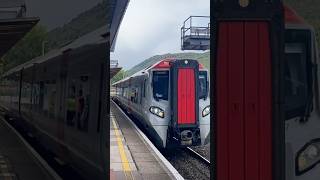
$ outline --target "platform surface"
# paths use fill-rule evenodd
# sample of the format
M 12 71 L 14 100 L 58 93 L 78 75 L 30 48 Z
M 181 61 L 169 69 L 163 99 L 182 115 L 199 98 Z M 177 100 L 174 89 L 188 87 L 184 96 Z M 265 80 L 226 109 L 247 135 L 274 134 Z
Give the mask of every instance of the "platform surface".
M 37 160 L 29 149 L 13 131 L 8 125 L 5 121 L 1 115 L 0 118 L 0 180 L 52 180 L 54 179 L 37 161 Z
M 110 179 L 113 180 L 131 179 L 138 180 L 142 179 L 147 180 L 163 180 L 176 179 L 172 174 L 162 162 L 157 157 L 157 155 L 152 149 L 139 134 L 135 129 L 133 125 L 128 121 L 126 116 L 119 110 L 115 104 L 111 100 L 110 105 L 111 110 L 110 119 Z

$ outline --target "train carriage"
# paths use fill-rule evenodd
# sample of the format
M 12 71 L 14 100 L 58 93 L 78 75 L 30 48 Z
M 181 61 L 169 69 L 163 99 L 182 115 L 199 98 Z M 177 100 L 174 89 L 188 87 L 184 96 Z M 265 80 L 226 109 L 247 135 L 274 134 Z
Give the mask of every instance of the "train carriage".
M 319 61 L 315 33 L 313 28 L 309 25 L 291 9 L 285 6 L 286 33 L 285 31 L 285 115 L 286 167 L 286 179 L 289 180 L 315 180 L 320 178 L 320 138 L 319 134 L 320 130 L 319 87 L 319 72 L 316 68 L 320 62 Z
M 184 60 L 170 59 L 164 59 L 149 67 L 140 71 L 133 75 L 113 84 L 116 89 L 116 95 L 114 98 L 121 106 L 138 119 L 158 146 L 163 148 L 178 144 L 180 146 L 190 146 L 207 144 L 209 142 L 210 122 L 210 114 L 209 79 L 208 71 L 200 64 L 196 60 L 182 59 Z
M 215 77 L 215 119 L 214 123 L 215 135 L 215 147 L 216 179 L 259 179 L 318 180 L 320 176 L 320 128 L 319 69 L 319 56 L 316 43 L 316 36 L 313 28 L 304 21 L 294 10 L 278 1 L 267 2 L 255 1 L 242 7 L 234 1 L 215 2 L 216 12 L 216 40 L 214 69 Z
M 103 93 L 105 88 L 102 83 L 103 75 L 107 74 L 106 59 L 107 59 L 106 48 L 106 40 L 104 36 L 106 28 L 103 27 L 78 39 L 66 46 L 60 49 L 51 51 L 44 56 L 41 56 L 14 68 L 2 75 L 0 80 L 0 107 L 6 109 L 6 117 L 14 120 L 14 124 L 40 143 L 43 148 L 53 156 L 60 164 L 64 164 L 72 167 L 85 179 L 105 179 L 105 160 L 107 156 L 102 150 L 107 148 L 105 143 L 107 138 L 106 131 L 103 127 L 104 121 L 100 120 L 107 116 L 101 98 L 105 97 Z

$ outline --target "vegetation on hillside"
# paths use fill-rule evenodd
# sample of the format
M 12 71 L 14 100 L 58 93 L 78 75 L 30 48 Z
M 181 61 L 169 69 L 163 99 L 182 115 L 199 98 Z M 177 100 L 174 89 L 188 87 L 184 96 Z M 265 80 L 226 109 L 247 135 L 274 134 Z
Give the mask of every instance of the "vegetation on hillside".
M 21 40 L 5 55 L 0 59 L 0 74 L 8 70 L 13 67 L 26 62 L 42 54 L 42 49 L 43 43 L 45 43 L 44 48 L 46 53 L 47 52 L 53 49 L 59 48 L 88 33 L 94 30 L 108 24 L 107 20 L 110 19 L 110 10 L 106 0 L 105 0 L 100 3 L 94 7 L 80 14 L 75 18 L 68 23 L 60 27 L 56 28 L 49 32 L 47 32 L 46 28 L 39 24 L 36 26 Z
M 305 19 L 307 23 L 308 23 L 314 27 L 318 43 L 319 45 L 320 43 L 320 1 L 318 0 L 285 0 L 286 5 L 287 4 L 294 9 L 301 16 Z M 132 68 L 126 72 L 126 76 L 132 75 L 133 74 L 155 63 L 160 60 L 168 57 L 181 58 L 185 58 L 196 59 L 200 61 L 200 63 L 204 64 L 204 66 L 210 70 L 210 52 L 205 52 L 207 53 L 183 53 L 171 54 L 157 55 L 147 59 Z
M 16 66 L 17 65 L 21 64 L 41 55 L 42 53 L 42 42 L 46 39 L 47 35 L 47 31 L 46 28 L 38 24 L 21 40 L 7 53 L 0 60 L 0 73 Z
M 187 59 L 193 59 L 197 60 L 201 63 L 207 68 L 210 68 L 210 61 L 209 63 L 210 56 L 210 52 L 206 52 L 204 53 L 172 53 L 174 54 L 168 53 L 170 54 L 157 55 L 147 59 L 144 61 L 138 64 L 129 70 L 127 71 L 126 75 L 129 76 L 153 64 L 154 64 L 160 60 L 167 58 Z
M 112 84 L 124 78 L 125 76 L 126 78 L 126 71 L 122 69 L 123 70 L 121 70 L 111 79 L 110 83 Z
M 107 24 L 108 15 L 107 6 L 107 1 L 103 1 L 103 2 L 94 7 L 89 10 L 82 13 L 68 23 L 60 27 L 54 29 L 48 33 L 48 48 L 51 49 L 57 48 L 62 46 L 88 33 L 94 30 Z
M 122 79 L 124 77 L 130 76 L 131 75 L 141 70 L 150 66 L 163 59 L 168 58 L 187 59 L 193 59 L 197 60 L 202 64 L 208 69 L 210 70 L 210 52 L 208 51 L 209 52 L 199 53 L 175 53 L 169 54 L 157 55 L 147 59 L 140 63 L 135 66 L 129 70 L 125 71 L 123 70 L 118 73 L 115 77 L 111 79 L 111 83 L 115 82 Z

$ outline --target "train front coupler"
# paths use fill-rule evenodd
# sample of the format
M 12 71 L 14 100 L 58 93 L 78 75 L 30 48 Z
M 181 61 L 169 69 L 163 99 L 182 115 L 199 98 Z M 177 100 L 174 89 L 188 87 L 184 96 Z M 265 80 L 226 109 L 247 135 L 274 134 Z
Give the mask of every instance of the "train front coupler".
M 168 138 L 171 138 L 177 141 L 177 144 L 180 146 L 196 146 L 201 145 L 200 127 L 194 127 L 192 128 L 171 128 L 172 132 L 172 137 L 168 136 Z

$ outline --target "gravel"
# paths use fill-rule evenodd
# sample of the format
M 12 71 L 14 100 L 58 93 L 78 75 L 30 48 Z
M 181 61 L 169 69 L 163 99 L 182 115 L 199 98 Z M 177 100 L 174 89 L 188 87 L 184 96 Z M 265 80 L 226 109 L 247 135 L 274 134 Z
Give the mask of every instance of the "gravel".
M 164 153 L 164 155 L 167 159 L 176 169 L 185 179 L 190 180 L 196 180 L 194 179 L 201 180 L 206 180 L 210 179 L 210 167 L 206 164 L 196 158 L 195 158 L 189 154 L 184 150 L 179 148 L 172 150 Z

